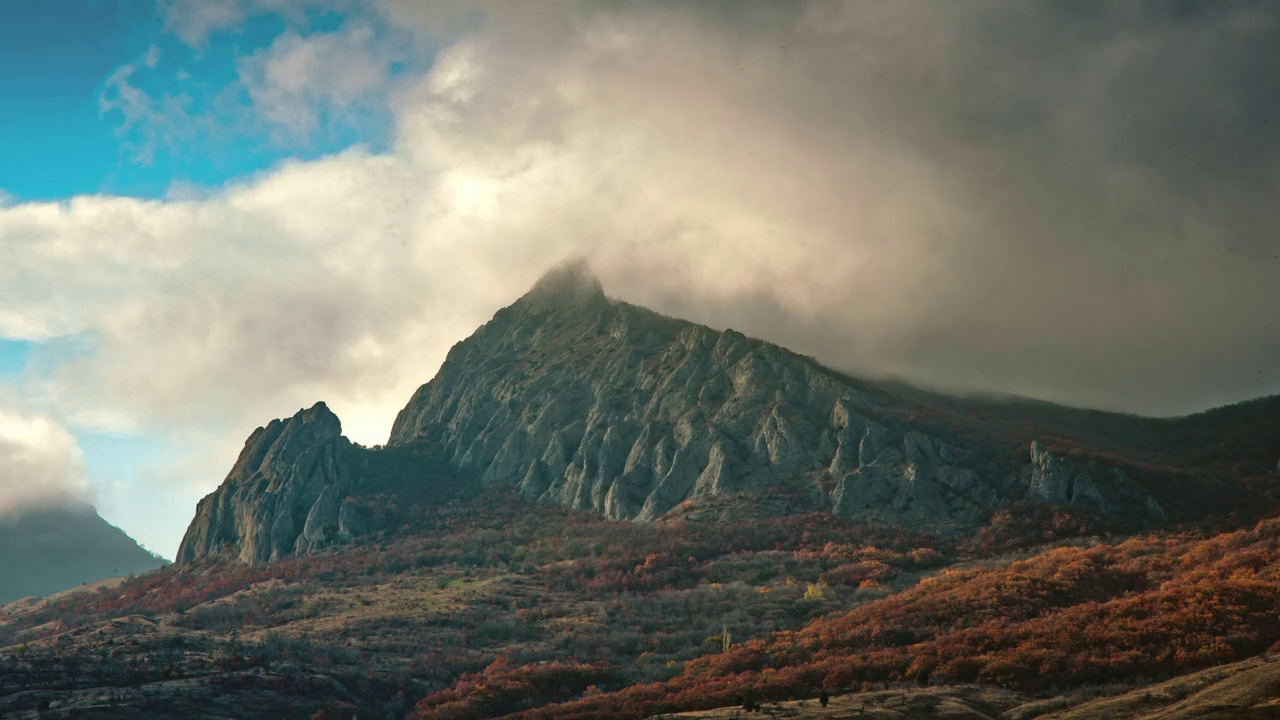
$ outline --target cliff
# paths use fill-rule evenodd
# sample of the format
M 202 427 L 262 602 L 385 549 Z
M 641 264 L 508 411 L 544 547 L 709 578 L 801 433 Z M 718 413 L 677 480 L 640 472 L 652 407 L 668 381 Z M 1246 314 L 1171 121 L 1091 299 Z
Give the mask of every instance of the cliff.
M 253 432 L 222 486 L 199 502 L 195 517 L 182 542 L 175 562 L 186 563 L 233 547 L 239 559 L 247 563 L 262 563 L 319 549 L 338 540 L 351 538 L 360 525 L 356 510 L 345 503 L 355 487 L 350 469 L 351 445 L 341 434 L 341 422 L 322 402 L 285 420 L 275 420 Z

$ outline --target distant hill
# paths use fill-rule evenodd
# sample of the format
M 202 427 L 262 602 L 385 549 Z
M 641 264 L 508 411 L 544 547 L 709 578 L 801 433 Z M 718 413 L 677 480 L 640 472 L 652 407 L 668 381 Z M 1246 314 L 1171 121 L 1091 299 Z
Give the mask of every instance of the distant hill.
M 14 511 L 0 518 L 0 604 L 26 597 L 46 595 L 100 580 L 153 570 L 166 564 L 164 560 L 145 550 L 121 530 L 102 519 L 91 505 L 80 504 L 72 506 L 40 506 Z

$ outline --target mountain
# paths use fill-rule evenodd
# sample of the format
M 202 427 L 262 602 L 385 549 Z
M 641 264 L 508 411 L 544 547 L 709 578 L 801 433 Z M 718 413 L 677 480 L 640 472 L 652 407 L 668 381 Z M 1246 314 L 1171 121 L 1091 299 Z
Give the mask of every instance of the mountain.
M 611 299 L 582 265 L 560 267 L 453 349 L 437 374 L 403 407 L 386 447 L 365 448 L 344 438 L 340 420 L 322 402 L 254 431 L 220 488 L 201 501 L 174 565 L 119 583 L 0 609 L 0 716 L 267 718 L 404 718 L 408 720 L 632 720 L 688 710 L 729 718 L 760 702 L 774 715 L 985 718 L 1270 717 L 1280 642 L 1279 398 L 1267 398 L 1181 418 L 1155 419 L 1069 408 L 1026 399 L 952 396 L 889 381 L 853 377 L 766 342 L 680 320 Z
M 930 530 L 972 529 L 997 506 L 1020 499 L 1092 505 L 1105 513 L 1156 521 L 1164 517 L 1158 502 L 1117 470 L 1073 462 L 1034 445 L 1012 473 L 1001 463 L 986 462 L 947 432 L 923 432 L 893 409 L 894 398 L 771 343 L 663 316 L 626 303 L 610 301 L 584 265 L 558 267 L 521 299 L 452 350 L 436 378 L 418 390 L 394 423 L 389 446 L 428 443 L 441 448 L 453 466 L 478 476 L 484 484 L 515 484 L 527 498 L 599 512 L 614 519 L 656 520 L 688 500 L 708 496 L 789 494 L 792 508 L 829 510 L 840 516 Z
M 1211 512 L 1256 512 L 1271 483 L 1259 482 L 1280 455 L 1256 413 L 1244 412 L 1248 426 L 1199 417 L 1168 421 L 1073 409 L 1028 401 L 953 398 L 892 383 L 854 378 L 768 342 L 668 317 L 607 297 L 598 280 L 581 263 L 560 266 L 451 351 L 436 376 L 417 391 L 396 418 L 386 449 L 369 450 L 343 439 L 339 419 L 322 403 L 256 430 L 222 486 L 201 502 L 176 561 L 186 564 L 229 549 L 245 562 L 260 563 L 315 551 L 377 529 L 362 504 L 375 474 L 420 484 L 448 478 L 431 493 L 510 487 L 532 501 L 597 512 L 610 519 L 654 521 L 692 514 L 729 519 L 812 511 L 918 531 L 965 534 L 985 525 L 996 509 L 1026 502 L 1066 506 L 1107 519 L 1118 527 L 1139 528 L 1197 519 Z M 1248 482 L 1238 478 L 1240 452 L 1225 452 L 1236 464 L 1222 469 L 1197 453 L 1235 442 L 1272 458 L 1262 471 L 1249 464 Z M 1232 429 L 1226 436 L 1210 431 L 1216 423 Z
M 77 504 L 35 506 L 11 512 L 0 518 L 0 604 L 30 596 L 41 596 L 100 580 L 150 571 L 164 565 L 165 561 L 142 548 L 122 531 L 103 520 L 91 505 Z

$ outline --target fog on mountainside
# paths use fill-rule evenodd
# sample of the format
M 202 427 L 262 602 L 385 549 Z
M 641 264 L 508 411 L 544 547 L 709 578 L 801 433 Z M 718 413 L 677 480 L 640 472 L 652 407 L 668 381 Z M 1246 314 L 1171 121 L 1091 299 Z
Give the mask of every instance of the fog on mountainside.
M 142 548 L 123 531 L 102 519 L 88 500 L 93 494 L 85 478 L 83 452 L 70 432 L 48 417 L 0 404 L 0 604 L 30 596 L 46 595 L 100 580 L 149 571 L 163 565 L 165 561 Z

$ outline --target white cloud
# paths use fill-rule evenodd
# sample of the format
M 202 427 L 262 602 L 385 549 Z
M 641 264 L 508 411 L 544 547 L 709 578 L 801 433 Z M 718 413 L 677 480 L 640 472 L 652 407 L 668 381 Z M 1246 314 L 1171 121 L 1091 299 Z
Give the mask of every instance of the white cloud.
M 0 308 L 1 334 L 49 341 L 35 360 L 49 402 L 67 411 L 74 421 L 120 429 L 156 429 L 173 423 L 231 425 L 236 433 L 323 397 L 342 407 L 344 399 L 383 398 L 384 392 L 408 393 L 407 367 L 418 362 L 427 322 L 453 323 L 428 312 L 448 281 L 446 269 L 421 262 L 403 222 L 422 179 L 398 160 L 354 151 L 316 163 L 289 165 L 250 184 L 204 200 L 181 202 L 83 196 L 65 204 L 23 205 L 0 212 L 0 241 L 11 261 L 0 269 L 0 280 L 10 290 Z
M 24 411 L 18 407 L 0 407 L 0 516 L 35 504 L 51 502 L 62 503 L 90 498 L 91 494 L 85 480 L 82 454 L 73 437 L 66 429 L 49 417 Z
M 238 27 L 246 18 L 249 10 L 247 0 L 163 0 L 160 4 L 160 12 L 164 19 L 165 30 L 173 33 L 190 46 L 199 47 L 204 45 L 210 34 Z
M 191 97 L 178 93 L 152 95 L 136 82 L 138 75 L 156 71 L 161 56 L 158 47 L 152 46 L 143 56 L 116 69 L 106 80 L 99 98 L 99 110 L 104 115 L 119 115 L 120 121 L 116 135 L 125 140 L 136 161 L 144 165 L 151 164 L 157 149 L 193 135 L 195 119 L 190 115 Z
M 356 23 L 334 32 L 303 35 L 290 30 L 276 38 L 271 46 L 241 60 L 240 79 L 256 112 L 278 132 L 306 138 L 319 130 L 327 115 L 342 117 L 371 109 L 391 91 L 391 65 L 403 56 L 400 50 L 376 37 L 372 26 Z
M 158 7 L 165 31 L 175 35 L 191 48 L 203 49 L 211 36 L 225 32 L 238 32 L 250 18 L 266 15 L 277 15 L 293 27 L 305 27 L 309 21 L 308 12 L 312 10 L 342 11 L 360 6 L 352 0 L 160 0 Z

